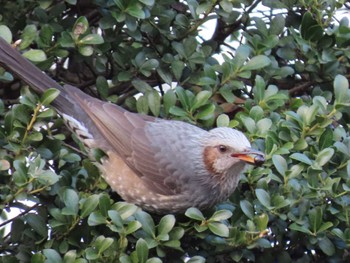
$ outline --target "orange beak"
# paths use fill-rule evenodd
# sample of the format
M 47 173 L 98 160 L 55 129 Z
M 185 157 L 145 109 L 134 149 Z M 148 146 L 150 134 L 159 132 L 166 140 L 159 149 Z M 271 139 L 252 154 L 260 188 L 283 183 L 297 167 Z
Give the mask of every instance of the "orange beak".
M 261 166 L 265 161 L 265 155 L 261 152 L 250 148 L 245 151 L 236 153 L 233 153 L 231 156 L 235 158 L 239 159 L 247 163 L 252 164 L 257 166 Z

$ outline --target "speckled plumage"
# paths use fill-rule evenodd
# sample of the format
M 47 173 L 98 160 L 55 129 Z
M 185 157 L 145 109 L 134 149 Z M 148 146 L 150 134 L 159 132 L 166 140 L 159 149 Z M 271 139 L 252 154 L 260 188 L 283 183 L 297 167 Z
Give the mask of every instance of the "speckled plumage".
M 245 166 L 246 161 L 254 164 L 254 159 L 246 156 L 253 154 L 264 156 L 258 152 L 251 152 L 249 140 L 240 132 L 229 128 L 217 128 L 208 132 L 193 125 L 184 122 L 159 119 L 129 112 L 116 105 L 98 100 L 69 85 L 62 87 L 34 66 L 3 40 L 0 37 L 0 64 L 9 69 L 39 92 L 43 92 L 47 89 L 52 87 L 61 91 L 60 95 L 53 104 L 66 120 L 67 124 L 78 136 L 88 148 L 100 148 L 107 154 L 100 163 L 96 163 L 107 183 L 126 201 L 139 205 L 145 209 L 159 213 L 182 212 L 193 206 L 200 208 L 208 208 L 225 199 L 234 191 L 238 183 L 239 176 Z

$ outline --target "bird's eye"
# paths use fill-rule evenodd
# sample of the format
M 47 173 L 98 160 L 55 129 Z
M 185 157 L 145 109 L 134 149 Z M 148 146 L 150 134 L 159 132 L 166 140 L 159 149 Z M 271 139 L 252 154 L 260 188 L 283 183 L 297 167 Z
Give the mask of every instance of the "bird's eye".
M 227 151 L 227 147 L 223 145 L 219 145 L 219 147 L 218 148 L 221 153 L 225 153 Z

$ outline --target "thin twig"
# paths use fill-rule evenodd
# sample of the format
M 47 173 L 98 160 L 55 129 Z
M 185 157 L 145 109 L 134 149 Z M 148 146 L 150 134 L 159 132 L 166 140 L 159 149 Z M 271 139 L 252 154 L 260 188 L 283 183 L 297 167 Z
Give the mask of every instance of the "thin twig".
M 10 223 L 19 217 L 26 215 L 28 213 L 39 206 L 41 204 L 37 203 L 36 204 L 30 207 L 22 212 L 16 216 L 3 222 L 0 224 L 0 228 Z

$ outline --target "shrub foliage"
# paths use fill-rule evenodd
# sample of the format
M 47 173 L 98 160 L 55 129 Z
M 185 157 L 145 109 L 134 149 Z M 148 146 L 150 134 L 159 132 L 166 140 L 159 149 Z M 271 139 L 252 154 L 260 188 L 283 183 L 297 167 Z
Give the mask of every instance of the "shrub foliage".
M 125 263 L 188 262 L 344 262 L 350 260 L 350 142 L 349 125 L 350 95 L 348 78 L 350 73 L 350 29 L 347 15 L 349 5 L 340 0 L 220 1 L 135 0 L 55 1 L 18 1 L 3 1 L 0 19 L 0 35 L 10 43 L 22 39 L 16 46 L 29 59 L 57 81 L 74 85 L 95 97 L 121 105 L 129 110 L 162 118 L 185 120 L 207 129 L 216 126 L 228 126 L 243 130 L 256 147 L 265 151 L 267 160 L 263 167 L 248 170 L 243 174 L 238 188 L 229 200 L 208 211 L 191 208 L 183 215 L 153 215 L 123 201 L 108 187 L 76 138 L 65 129 L 62 121 L 50 104 L 57 94 L 55 90 L 49 90 L 44 94 L 35 94 L 5 69 L 0 70 L 1 91 L 0 162 L 0 256 L 0 262 L 121 262 Z

